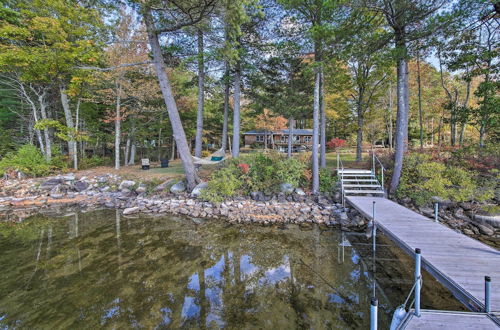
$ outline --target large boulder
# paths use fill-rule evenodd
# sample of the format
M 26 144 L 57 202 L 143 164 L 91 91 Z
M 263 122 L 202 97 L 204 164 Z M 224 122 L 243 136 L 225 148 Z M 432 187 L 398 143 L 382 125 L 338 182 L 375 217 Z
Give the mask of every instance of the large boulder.
M 125 180 L 121 182 L 119 186 L 119 190 L 129 189 L 135 185 L 136 183 L 135 181 L 129 180 Z
M 187 188 L 185 183 L 183 182 L 185 181 L 179 181 L 170 188 L 170 192 L 175 194 L 179 194 L 185 191 L 186 191 Z
M 474 222 L 482 224 L 487 224 L 493 227 L 498 228 L 500 229 L 500 215 L 485 215 L 475 214 L 473 220 L 474 218 Z
M 294 192 L 294 186 L 288 183 L 281 183 L 280 186 L 280 192 L 284 193 L 285 194 L 290 194 Z
M 208 182 L 201 182 L 193 189 L 191 193 L 191 197 L 199 197 L 203 189 L 207 188 L 208 184 Z
M 156 192 L 160 192 L 165 190 L 171 186 L 175 181 L 176 180 L 171 179 L 169 180 L 168 180 L 155 187 L 154 190 Z

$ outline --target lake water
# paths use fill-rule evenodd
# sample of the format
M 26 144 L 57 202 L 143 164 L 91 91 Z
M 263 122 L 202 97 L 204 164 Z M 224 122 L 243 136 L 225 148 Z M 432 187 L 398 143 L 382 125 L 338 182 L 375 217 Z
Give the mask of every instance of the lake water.
M 55 216 L 36 215 L 17 224 L 0 218 L 0 329 L 23 328 L 53 329 L 102 328 L 135 328 L 157 329 L 166 328 L 289 329 L 295 328 L 334 329 L 367 329 L 369 325 L 370 300 L 374 290 L 379 302 L 379 328 L 388 328 L 394 308 L 403 302 L 412 285 L 413 261 L 381 234 L 377 238 L 376 262 L 374 264 L 371 242 L 364 234 L 342 232 L 336 229 L 315 226 L 301 227 L 294 225 L 263 227 L 255 225 L 231 225 L 222 221 L 185 218 L 171 216 L 130 218 L 121 216 L 119 211 L 106 210 Z M 423 307 L 456 310 L 464 309 L 447 291 L 428 274 L 424 272 Z

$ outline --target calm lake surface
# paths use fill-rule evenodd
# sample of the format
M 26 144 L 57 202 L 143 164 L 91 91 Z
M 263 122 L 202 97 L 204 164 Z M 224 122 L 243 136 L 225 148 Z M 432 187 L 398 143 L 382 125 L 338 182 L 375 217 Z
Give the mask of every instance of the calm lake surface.
M 379 301 L 379 327 L 388 329 L 394 308 L 403 303 L 412 285 L 413 261 L 381 234 L 377 238 L 376 262 L 374 264 L 370 238 L 358 233 L 344 233 L 339 230 L 316 226 L 304 227 L 293 225 L 266 227 L 254 225 L 231 225 L 222 221 L 185 218 L 171 216 L 130 218 L 121 216 L 119 211 L 107 210 L 56 216 L 33 216 L 17 224 L 0 219 L 0 329 L 25 328 L 49 329 L 104 328 L 175 328 L 280 329 L 310 328 L 319 329 L 367 329 L 369 325 L 370 298 L 373 293 L 375 276 L 375 293 Z M 460 304 L 428 274 L 424 272 L 423 307 L 456 310 L 463 310 Z

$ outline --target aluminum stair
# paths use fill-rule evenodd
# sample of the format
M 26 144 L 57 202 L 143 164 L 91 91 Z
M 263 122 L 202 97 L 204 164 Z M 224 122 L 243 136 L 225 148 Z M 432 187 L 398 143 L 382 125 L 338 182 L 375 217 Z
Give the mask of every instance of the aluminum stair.
M 372 169 L 345 168 L 339 153 L 337 155 L 337 174 L 340 180 L 341 185 L 342 203 L 345 204 L 345 197 L 348 196 L 379 196 L 377 197 L 385 196 L 384 183 L 384 167 L 383 165 L 372 151 Z M 381 180 L 379 182 L 379 176 Z

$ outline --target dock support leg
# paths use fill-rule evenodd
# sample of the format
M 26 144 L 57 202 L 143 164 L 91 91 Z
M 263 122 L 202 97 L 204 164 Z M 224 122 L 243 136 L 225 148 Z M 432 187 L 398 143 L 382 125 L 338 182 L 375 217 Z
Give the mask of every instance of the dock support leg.
M 421 282 L 421 251 L 418 247 L 415 250 L 415 302 L 414 300 L 415 307 L 415 315 L 419 318 L 421 314 L 420 311 L 420 304 Z
M 439 203 L 436 202 L 434 205 L 434 221 L 437 222 L 438 222 L 439 212 Z
M 376 232 L 375 215 L 375 207 L 376 203 L 377 202 L 373 201 L 372 214 L 372 237 L 373 251 L 375 254 L 376 246 Z
M 370 330 L 377 330 L 377 322 L 378 302 L 376 298 L 372 298 L 371 300 L 370 315 Z
M 486 313 L 490 313 L 491 311 L 491 304 L 490 300 L 491 288 L 491 279 L 489 276 L 485 276 L 485 311 Z

